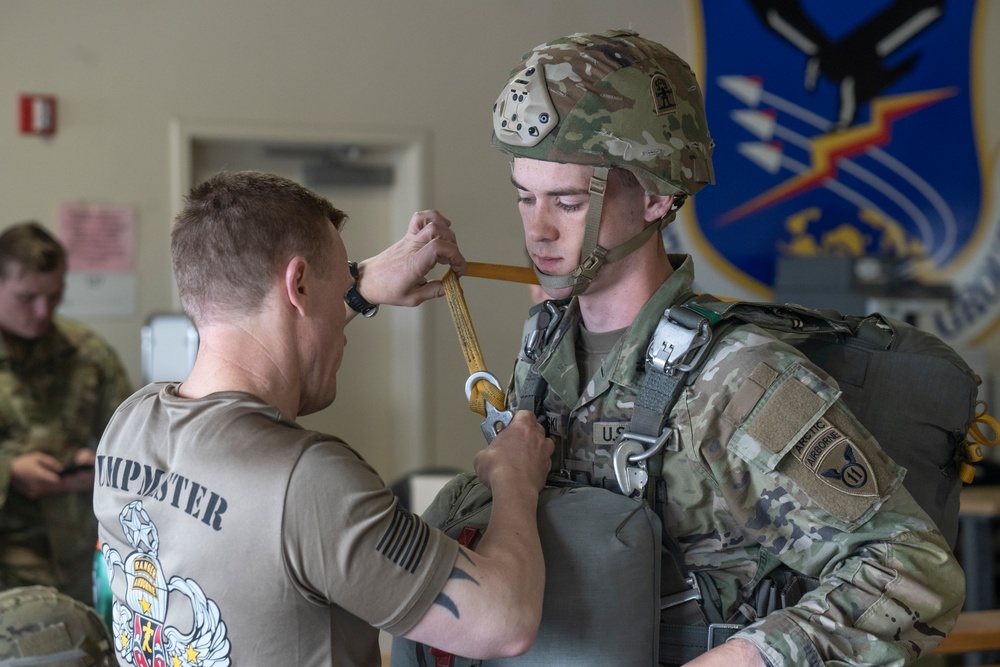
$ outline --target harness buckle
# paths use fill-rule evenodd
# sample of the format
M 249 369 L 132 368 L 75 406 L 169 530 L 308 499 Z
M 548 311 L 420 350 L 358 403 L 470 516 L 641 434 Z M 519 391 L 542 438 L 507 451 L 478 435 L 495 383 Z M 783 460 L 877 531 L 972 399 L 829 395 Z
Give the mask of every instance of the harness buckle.
M 711 339 L 711 329 L 707 318 L 698 323 L 697 329 L 691 329 L 676 322 L 670 315 L 670 309 L 666 309 L 657 326 L 647 350 L 646 358 L 647 366 L 660 373 L 673 374 L 678 371 L 687 372 L 695 366 L 704 352 L 708 349 L 707 344 Z
M 693 574 L 688 574 L 684 581 L 691 587 L 689 590 L 665 596 L 661 599 L 660 606 L 661 610 L 673 607 L 689 601 L 699 601 L 704 598 L 697 580 Z
M 594 249 L 588 257 L 584 258 L 578 268 L 573 272 L 573 276 L 577 278 L 582 277 L 588 280 L 593 280 L 596 276 L 598 271 L 605 262 L 608 250 L 598 245 Z
M 707 631 L 706 651 L 710 650 L 724 643 L 727 639 L 740 630 L 745 626 L 737 624 L 713 623 L 708 626 Z M 722 636 L 716 637 L 717 633 Z
M 604 196 L 607 188 L 607 179 L 603 179 L 593 175 L 589 181 L 588 192 L 591 196 Z

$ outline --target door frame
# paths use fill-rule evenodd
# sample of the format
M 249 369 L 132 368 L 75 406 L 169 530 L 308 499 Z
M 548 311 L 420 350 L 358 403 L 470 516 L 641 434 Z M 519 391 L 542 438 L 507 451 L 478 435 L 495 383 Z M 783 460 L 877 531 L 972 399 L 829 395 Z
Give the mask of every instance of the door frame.
M 194 143 L 202 141 L 241 141 L 325 146 L 340 144 L 371 146 L 385 150 L 393 156 L 394 177 L 389 196 L 392 239 L 398 239 L 405 235 L 412 212 L 429 208 L 429 132 L 405 128 L 383 129 L 359 128 L 280 122 L 242 122 L 226 120 L 173 118 L 169 127 L 170 159 L 171 221 L 182 208 L 185 197 L 193 185 L 194 161 Z M 385 308 L 377 315 L 391 320 L 390 377 L 372 379 L 383 383 L 386 395 L 384 404 L 392 411 L 393 437 L 385 446 L 392 449 L 395 468 L 401 471 L 417 469 L 431 459 L 429 443 L 431 407 L 427 399 L 431 390 L 429 325 L 424 308 Z M 172 283 L 172 305 L 175 310 L 181 310 L 176 283 Z

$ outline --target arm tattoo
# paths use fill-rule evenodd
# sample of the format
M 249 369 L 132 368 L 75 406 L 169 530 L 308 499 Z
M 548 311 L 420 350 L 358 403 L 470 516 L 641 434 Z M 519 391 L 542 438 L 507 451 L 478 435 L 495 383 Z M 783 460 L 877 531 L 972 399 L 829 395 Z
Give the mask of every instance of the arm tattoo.
M 440 605 L 453 614 L 456 619 L 460 618 L 460 614 L 453 600 L 448 596 L 441 592 L 435 600 L 434 604 Z M 479 586 L 479 582 L 467 572 L 457 567 L 453 567 L 448 579 L 463 580 L 470 581 L 477 586 Z M 474 567 L 474 563 L 465 550 L 460 548 L 458 553 L 470 562 Z
M 453 614 L 456 619 L 460 618 L 460 615 L 456 606 L 450 598 L 441 592 L 435 600 L 434 604 L 440 605 Z
M 477 580 L 468 573 L 458 567 L 454 567 L 450 575 L 449 574 L 449 579 L 463 580 L 467 580 L 473 583 L 478 586 L 479 584 Z
M 473 576 L 456 565 L 449 576 L 449 579 L 462 579 L 470 581 L 478 586 L 480 584 Z M 458 555 L 465 559 L 473 567 L 477 566 L 466 550 L 460 546 L 458 550 Z

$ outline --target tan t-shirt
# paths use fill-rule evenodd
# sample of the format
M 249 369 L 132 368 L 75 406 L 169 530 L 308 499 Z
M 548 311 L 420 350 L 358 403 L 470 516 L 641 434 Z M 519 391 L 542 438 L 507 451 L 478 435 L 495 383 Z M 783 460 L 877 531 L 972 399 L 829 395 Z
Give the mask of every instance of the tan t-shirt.
M 100 540 L 115 594 L 113 631 L 121 664 L 174 664 L 173 657 L 208 665 L 227 658 L 235 665 L 379 665 L 376 627 L 401 635 L 414 626 L 432 604 L 451 571 L 457 551 L 457 544 L 401 508 L 375 471 L 354 450 L 336 438 L 305 429 L 253 396 L 236 392 L 215 394 L 196 400 L 178 398 L 175 385 L 149 385 L 124 403 L 111 421 L 98 450 L 95 509 L 100 525 Z

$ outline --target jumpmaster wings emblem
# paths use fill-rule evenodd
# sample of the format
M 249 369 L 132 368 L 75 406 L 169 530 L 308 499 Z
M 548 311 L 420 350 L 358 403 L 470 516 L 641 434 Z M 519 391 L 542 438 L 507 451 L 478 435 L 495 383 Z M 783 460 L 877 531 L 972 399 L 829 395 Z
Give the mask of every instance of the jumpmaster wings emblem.
M 106 562 L 109 578 L 114 581 L 116 567 L 121 568 L 126 580 L 126 605 L 116 599 L 113 605 L 112 629 L 117 652 L 127 663 L 136 667 L 229 667 L 230 643 L 216 603 L 208 599 L 199 585 L 194 581 L 175 576 L 166 582 L 157 556 L 159 544 L 157 529 L 144 509 L 141 501 L 132 501 L 118 515 L 125 537 L 134 550 L 124 558 L 107 544 L 102 544 L 102 552 Z M 165 624 L 169 596 L 173 591 L 189 598 L 191 606 L 192 625 L 188 634 Z

